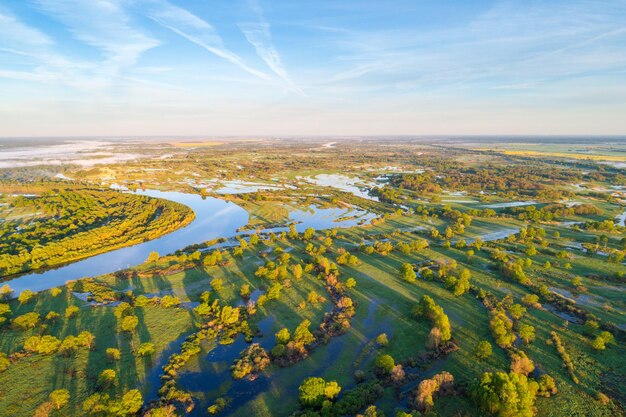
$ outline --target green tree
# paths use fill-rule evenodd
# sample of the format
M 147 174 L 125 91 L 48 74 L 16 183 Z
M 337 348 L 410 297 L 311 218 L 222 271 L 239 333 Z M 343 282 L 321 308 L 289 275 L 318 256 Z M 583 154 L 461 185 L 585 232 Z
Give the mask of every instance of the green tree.
M 142 357 L 148 357 L 154 355 L 155 351 L 155 347 L 153 343 L 147 342 L 145 342 L 140 345 L 137 351 L 137 354 Z
M 334 381 L 327 382 L 323 378 L 315 377 L 310 377 L 305 379 L 299 388 L 299 400 L 303 406 L 308 407 L 320 408 L 326 400 L 331 400 L 335 398 L 341 390 L 341 387 Z
M 24 289 L 20 295 L 19 294 L 18 301 L 22 304 L 26 304 L 32 300 L 35 295 L 32 290 L 26 289 L 25 290 Z
M 123 318 L 121 325 L 122 332 L 123 331 L 133 334 L 135 330 L 139 323 L 139 320 L 137 316 L 131 315 L 132 316 L 127 316 Z
M 383 354 L 378 356 L 375 361 L 375 370 L 377 374 L 385 376 L 390 374 L 393 369 L 395 365 L 395 361 L 394 361 L 393 357 L 387 354 Z
M 289 330 L 286 328 L 282 328 L 282 329 L 278 331 L 275 335 L 276 341 L 277 344 L 281 344 L 285 345 L 290 341 L 291 337 Z
M 407 282 L 412 283 L 416 282 L 416 277 L 417 277 L 412 264 L 408 263 L 404 263 L 402 266 L 400 271 L 402 279 Z
M 297 344 L 307 345 L 315 341 L 314 335 L 309 331 L 310 321 L 305 319 L 298 325 L 294 332 L 293 339 Z
M 70 397 L 70 392 L 66 389 L 60 389 L 52 391 L 49 395 L 49 400 L 50 402 L 56 410 L 59 410 L 69 403 Z
M 160 257 L 159 253 L 155 251 L 151 251 L 153 252 L 150 252 L 148 258 L 146 259 L 146 263 L 153 263 L 158 261 Z
M 504 417 L 533 417 L 534 413 L 533 407 L 538 386 L 536 382 L 528 380 L 526 376 L 514 373 L 508 373 L 499 372 L 495 373 L 487 372 L 477 381 L 470 387 L 470 394 L 480 409 L 495 416 Z
M 484 359 L 490 357 L 492 354 L 492 344 L 487 341 L 480 341 L 477 346 L 476 351 L 476 357 L 480 359 Z

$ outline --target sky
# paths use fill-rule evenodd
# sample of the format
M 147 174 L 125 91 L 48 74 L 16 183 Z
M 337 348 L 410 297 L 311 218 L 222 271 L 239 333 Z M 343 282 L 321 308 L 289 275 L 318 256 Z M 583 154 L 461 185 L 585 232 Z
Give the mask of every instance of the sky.
M 304 0 L 0 0 L 0 136 L 167 136 L 420 135 L 531 134 L 626 135 L 626 0 L 521 0 L 517 1 L 453 0 Z

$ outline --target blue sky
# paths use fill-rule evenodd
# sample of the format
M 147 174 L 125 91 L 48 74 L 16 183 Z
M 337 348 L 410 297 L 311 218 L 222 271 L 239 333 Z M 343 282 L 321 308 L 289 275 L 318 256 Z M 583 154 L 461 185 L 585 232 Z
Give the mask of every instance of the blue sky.
M 622 0 L 489 1 L 251 0 L 0 0 L 0 136 L 107 135 L 350 135 L 409 134 L 626 134 L 626 2 Z

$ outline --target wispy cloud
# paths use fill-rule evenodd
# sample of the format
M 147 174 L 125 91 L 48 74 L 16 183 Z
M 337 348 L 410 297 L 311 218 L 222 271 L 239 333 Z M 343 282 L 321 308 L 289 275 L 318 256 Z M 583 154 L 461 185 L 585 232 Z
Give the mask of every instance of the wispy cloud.
M 248 22 L 239 24 L 240 29 L 245 36 L 247 40 L 255 49 L 258 55 L 279 78 L 286 83 L 291 90 L 301 95 L 304 95 L 303 91 L 290 78 L 282 62 L 281 58 L 272 41 L 271 37 L 270 24 L 265 18 L 262 9 L 256 0 L 249 0 L 248 3 L 258 21 L 254 22 Z
M 27 25 L 21 22 L 14 16 L 0 9 L 0 45 L 4 51 L 12 50 L 19 51 L 23 46 L 32 47 L 43 47 L 53 44 L 52 40 L 47 36 L 38 30 Z
M 131 20 L 121 5 L 116 0 L 94 0 L 90 1 L 78 0 L 36 0 L 36 2 L 43 11 L 64 24 L 76 39 L 88 45 L 101 49 L 106 57 L 106 62 L 114 70 L 133 65 L 144 52 L 160 44 L 157 40 L 149 36 L 132 24 Z
M 164 27 L 172 31 L 197 45 L 237 66 L 243 70 L 263 80 L 272 80 L 269 75 L 250 66 L 237 54 L 224 46 L 222 39 L 213 26 L 204 20 L 184 9 L 173 5 L 163 0 L 148 1 L 149 10 L 147 12 L 148 17 Z

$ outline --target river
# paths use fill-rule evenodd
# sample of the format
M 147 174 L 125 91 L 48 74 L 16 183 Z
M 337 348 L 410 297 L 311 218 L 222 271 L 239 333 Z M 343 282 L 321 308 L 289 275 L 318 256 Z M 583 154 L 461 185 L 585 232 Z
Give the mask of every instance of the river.
M 200 243 L 221 237 L 227 238 L 252 232 L 238 233 L 238 229 L 246 225 L 250 217 L 247 211 L 234 203 L 211 197 L 203 198 L 197 194 L 167 191 L 147 190 L 135 192 L 141 195 L 169 200 L 188 206 L 195 211 L 195 219 L 186 226 L 159 238 L 135 245 L 114 250 L 67 264 L 22 275 L 2 283 L 9 285 L 14 292 L 12 296 L 17 296 L 26 289 L 36 292 L 63 285 L 68 281 L 97 276 L 138 265 L 144 262 L 152 251 L 163 255 L 172 253 L 187 246 Z M 363 222 L 369 222 L 376 215 L 357 209 L 335 208 L 322 209 L 312 206 L 302 210 L 295 210 L 290 213 L 290 219 L 297 223 L 296 229 L 301 232 L 310 227 L 318 230 L 336 227 L 351 227 Z M 288 230 L 285 226 L 272 229 L 267 229 L 263 232 Z

